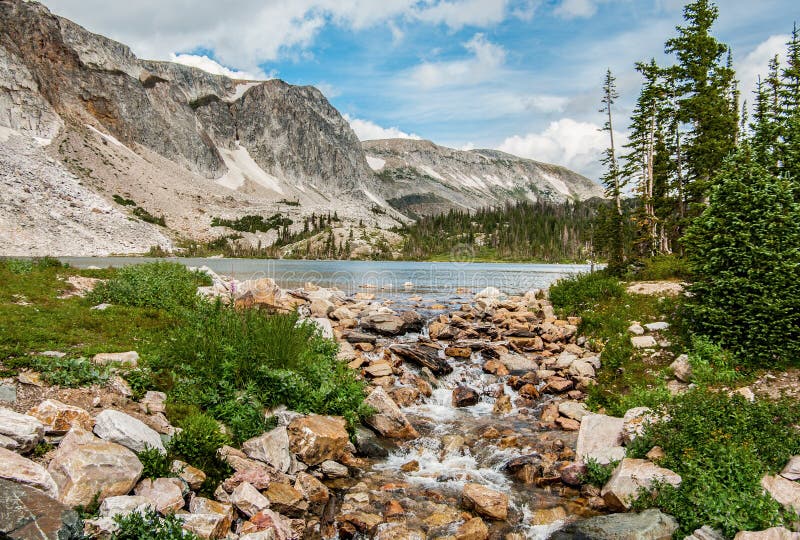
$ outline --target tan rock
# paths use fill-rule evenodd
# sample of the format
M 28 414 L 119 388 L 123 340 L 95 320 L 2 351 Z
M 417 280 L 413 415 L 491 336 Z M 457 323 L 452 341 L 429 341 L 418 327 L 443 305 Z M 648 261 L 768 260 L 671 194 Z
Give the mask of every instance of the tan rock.
M 40 465 L 11 451 L 4 448 L 0 448 L 0 478 L 27 485 L 39 489 L 43 491 L 53 498 L 57 498 L 59 491 L 57 486 L 53 479 L 46 469 Z
M 247 517 L 251 517 L 270 506 L 270 501 L 248 482 L 242 482 L 236 487 L 230 495 L 230 500 L 233 505 Z
M 603 464 L 622 459 L 625 455 L 625 450 L 622 446 L 624 421 L 622 418 L 617 418 L 599 414 L 587 414 L 582 418 L 576 448 L 576 460 L 583 462 L 591 458 Z
M 278 426 L 270 431 L 246 441 L 242 445 L 242 449 L 248 457 L 268 464 L 280 472 L 286 473 L 292 465 L 292 456 L 290 450 L 290 443 L 287 426 Z
M 42 440 L 45 430 L 43 423 L 33 416 L 21 414 L 7 408 L 0 407 L 0 447 L 22 453 L 26 453 L 30 451 Z
M 223 516 L 224 518 L 221 528 L 227 532 L 230 528 L 236 516 L 233 506 L 231 504 L 219 502 L 202 497 L 193 497 L 189 506 L 189 511 L 193 514 L 217 514 Z
M 39 420 L 45 427 L 46 432 L 52 434 L 57 434 L 66 433 L 75 425 L 87 430 L 91 431 L 94 425 L 94 421 L 89 413 L 83 409 L 60 402 L 55 400 L 47 399 L 29 410 L 27 414 Z
M 501 415 L 510 413 L 513 409 L 510 395 L 502 394 L 495 402 L 493 409 L 493 414 Z
M 48 466 L 48 470 L 59 489 L 59 500 L 65 504 L 73 506 L 90 504 L 96 493 L 101 501 L 108 497 L 128 494 L 136 484 L 142 472 L 142 465 L 132 451 L 116 443 L 98 440 L 80 445 L 75 444 L 59 447 Z
M 192 490 L 199 490 L 206 479 L 206 474 L 201 470 L 179 460 L 174 460 L 172 464 L 171 470 L 187 483 Z
M 800 540 L 800 532 L 794 532 L 782 527 L 775 527 L 760 531 L 739 531 L 734 538 L 734 540 Z
M 507 518 L 508 506 L 508 496 L 479 484 L 468 483 L 464 487 L 462 493 L 462 499 L 465 506 L 483 516 L 491 519 L 504 520 Z
M 620 463 L 613 472 L 611 477 L 601 491 L 601 495 L 609 507 L 614 510 L 623 511 L 630 509 L 631 503 L 638 495 L 641 489 L 650 489 L 658 482 L 667 483 L 676 487 L 681 484 L 681 477 L 672 471 L 658 466 L 646 460 L 625 458 Z
M 489 531 L 488 527 L 480 517 L 475 517 L 462 524 L 457 530 L 455 536 L 456 540 L 487 540 L 489 537 Z
M 276 482 L 270 485 L 268 489 L 264 492 L 264 496 L 269 500 L 271 509 L 284 515 L 291 517 L 301 517 L 308 509 L 308 503 L 300 492 L 288 484 Z
M 341 455 L 349 441 L 345 420 L 340 417 L 310 415 L 293 419 L 288 426 L 288 434 L 291 451 L 296 454 L 300 460 L 309 465 L 316 465 L 326 460 L 336 459 Z
M 552 508 L 535 510 L 532 515 L 530 523 L 533 525 L 548 525 L 558 521 L 566 520 L 567 514 L 563 507 L 556 507 Z
M 418 433 L 410 423 L 406 417 L 382 387 L 376 387 L 365 400 L 365 404 L 371 407 L 376 411 L 373 415 L 366 419 L 366 423 L 382 435 L 390 438 L 409 439 L 420 437 Z
M 794 480 L 792 481 L 800 480 L 800 456 L 792 456 L 780 474 L 783 477 L 789 480 Z
M 192 513 L 188 514 L 177 514 L 176 517 L 182 521 L 182 527 L 188 531 L 193 533 L 202 539 L 207 540 L 212 540 L 225 537 L 230 530 L 226 526 L 226 517 L 219 514 L 197 514 Z
M 761 480 L 761 486 L 768 494 L 780 504 L 800 515 L 800 483 L 788 480 L 780 476 L 772 476 L 766 475 Z
M 173 513 L 177 510 L 183 508 L 185 502 L 183 496 L 181 488 L 173 481 L 167 478 L 159 478 L 154 480 L 149 478 L 141 481 L 135 488 L 134 493 L 151 501 L 156 510 L 163 515 Z
M 393 374 L 392 366 L 388 362 L 382 361 L 372 363 L 363 370 L 369 377 L 374 378 L 389 376 Z
M 92 359 L 93 363 L 100 365 L 117 364 L 121 364 L 125 366 L 134 368 L 138 366 L 139 354 L 135 351 L 128 351 L 130 352 L 108 353 L 100 353 L 95 355 Z
M 459 358 L 470 358 L 472 352 L 470 348 L 466 347 L 448 347 L 444 349 L 447 356 Z
M 99 508 L 99 516 L 107 518 L 112 518 L 118 515 L 127 515 L 133 512 L 138 512 L 143 513 L 148 510 L 155 510 L 153 503 L 147 498 L 140 496 L 132 496 L 124 495 L 122 496 L 108 497 L 102 503 Z
M 319 480 L 315 477 L 305 472 L 298 473 L 295 481 L 294 488 L 304 496 L 310 503 L 321 504 L 325 504 L 328 500 L 330 496 L 328 488 Z

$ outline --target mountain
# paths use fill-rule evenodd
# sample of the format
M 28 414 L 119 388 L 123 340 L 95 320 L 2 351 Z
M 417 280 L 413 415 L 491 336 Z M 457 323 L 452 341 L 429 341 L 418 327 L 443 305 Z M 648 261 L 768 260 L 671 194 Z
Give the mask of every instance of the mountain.
M 602 188 L 587 178 L 564 167 L 542 163 L 493 150 L 477 150 L 461 151 L 439 146 L 429 141 L 405 139 L 365 141 L 363 146 L 367 155 L 367 160 L 381 181 L 379 192 L 393 207 L 412 217 L 441 214 L 451 209 L 470 210 L 502 205 L 509 201 L 528 202 L 544 201 L 557 202 L 603 197 Z
M 584 178 L 563 169 L 486 151 L 460 153 L 431 145 L 425 152 L 396 141 L 378 141 L 362 145 L 348 123 L 315 87 L 293 86 L 279 80 L 257 81 L 235 80 L 179 64 L 138 59 L 127 46 L 91 32 L 66 19 L 51 14 L 42 4 L 21 0 L 0 0 L 0 175 L 0 253 L 12 255 L 89 255 L 141 253 L 156 245 L 168 251 L 184 242 L 209 241 L 234 234 L 253 245 L 271 245 L 279 236 L 278 227 L 244 232 L 225 226 L 211 226 L 215 217 L 230 223 L 246 216 L 263 216 L 270 223 L 287 223 L 292 232 L 301 232 L 307 216 L 336 212 L 341 223 L 386 229 L 452 203 L 471 208 L 527 197 L 582 197 L 589 193 Z M 548 189 L 543 173 L 563 180 L 564 184 Z M 407 203 L 415 198 L 439 201 L 422 206 Z M 498 185 L 480 186 L 496 176 Z

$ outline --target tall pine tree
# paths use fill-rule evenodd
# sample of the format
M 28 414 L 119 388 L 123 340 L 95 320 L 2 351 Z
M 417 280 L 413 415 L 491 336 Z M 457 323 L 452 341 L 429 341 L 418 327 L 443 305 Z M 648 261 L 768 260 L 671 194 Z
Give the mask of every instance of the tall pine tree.
M 623 271 L 625 263 L 624 215 L 621 202 L 624 179 L 617 157 L 613 125 L 613 106 L 619 96 L 616 89 L 616 80 L 608 68 L 604 81 L 601 113 L 605 115 L 606 119 L 602 130 L 608 133 L 610 142 L 602 161 L 607 170 L 601 179 L 606 189 L 606 195 L 613 200 L 614 207 L 610 220 L 610 249 L 608 267 L 608 271 L 616 275 Z

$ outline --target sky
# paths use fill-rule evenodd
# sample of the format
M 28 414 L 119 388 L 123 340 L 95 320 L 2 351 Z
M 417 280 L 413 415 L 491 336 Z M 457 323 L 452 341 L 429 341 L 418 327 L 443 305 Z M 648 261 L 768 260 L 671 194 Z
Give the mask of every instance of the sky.
M 620 97 L 615 113 L 618 136 L 624 140 L 627 120 L 641 82 L 633 63 L 654 58 L 665 65 L 672 60 L 663 53 L 664 41 L 675 34 L 675 26 L 682 22 L 683 0 L 110 0 L 44 0 L 45 4 L 55 13 L 126 44 L 141 58 L 173 60 L 237 78 L 280 78 L 292 84 L 317 86 L 347 119 L 361 140 L 396 137 L 424 138 L 455 149 L 494 148 L 532 159 L 564 165 L 597 180 L 600 175 L 599 155 L 607 144 L 607 136 L 598 130 L 603 121 L 599 110 L 602 79 L 607 67 L 616 75 Z M 713 33 L 731 47 L 744 96 L 749 95 L 771 56 L 783 52 L 794 20 L 800 19 L 798 0 L 716 0 L 721 14 Z

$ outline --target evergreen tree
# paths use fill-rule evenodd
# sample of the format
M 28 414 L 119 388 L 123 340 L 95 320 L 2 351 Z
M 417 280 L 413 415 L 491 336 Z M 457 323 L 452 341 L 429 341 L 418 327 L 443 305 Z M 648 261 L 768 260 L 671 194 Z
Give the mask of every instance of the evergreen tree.
M 684 7 L 684 18 L 687 24 L 677 27 L 678 35 L 666 42 L 666 52 L 675 54 L 677 61 L 675 71 L 678 94 L 678 119 L 690 128 L 685 143 L 686 169 L 689 176 L 686 186 L 689 203 L 704 203 L 711 183 L 726 156 L 734 149 L 738 124 L 738 105 L 731 102 L 731 90 L 734 86 L 735 75 L 732 68 L 721 63 L 723 56 L 729 52 L 728 47 L 711 35 L 710 30 L 718 16 L 718 8 L 709 0 L 697 0 Z
M 787 64 L 782 73 L 782 77 L 780 93 L 780 110 L 779 115 L 782 126 L 782 148 L 781 155 L 786 174 L 796 182 L 800 182 L 800 36 L 796 22 L 788 45 L 787 56 Z M 797 188 L 798 196 L 800 198 L 800 188 Z
M 613 127 L 613 106 L 618 97 L 615 80 L 609 68 L 604 79 L 602 101 L 603 106 L 600 110 L 606 117 L 604 125 L 601 129 L 609 134 L 610 145 L 605 152 L 602 162 L 606 168 L 606 172 L 601 179 L 606 189 L 606 196 L 613 200 L 614 208 L 611 223 L 611 243 L 608 267 L 608 272 L 620 274 L 624 269 L 625 259 L 624 228 L 624 219 L 621 200 L 624 183 L 624 178 L 617 159 Z

